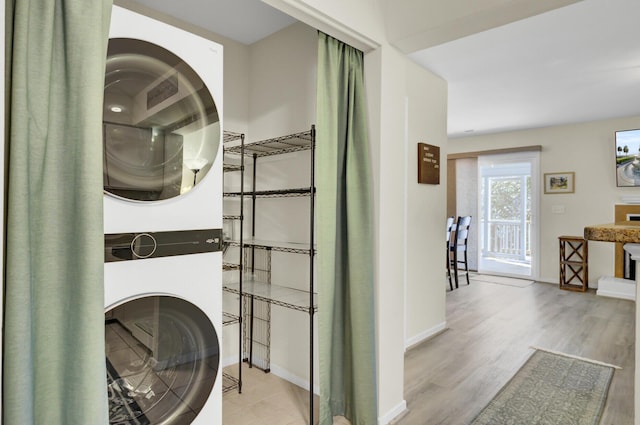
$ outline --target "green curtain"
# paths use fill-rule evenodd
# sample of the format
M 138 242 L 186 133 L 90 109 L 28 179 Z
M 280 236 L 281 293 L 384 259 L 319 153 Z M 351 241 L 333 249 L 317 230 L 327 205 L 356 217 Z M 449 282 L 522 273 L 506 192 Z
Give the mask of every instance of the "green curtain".
M 321 32 L 318 43 L 317 114 L 317 227 L 319 314 L 320 425 L 330 425 L 334 416 L 345 416 L 355 425 L 377 424 L 377 389 L 374 292 L 372 191 L 363 77 L 363 53 Z
M 106 48 L 112 0 L 93 1 L 79 0 L 6 0 L 6 39 L 9 62 L 5 90 L 10 96 L 10 108 L 6 111 L 9 138 L 6 153 L 8 170 L 6 224 L 6 245 L 3 389 L 3 425 L 96 425 L 108 423 L 104 342 L 102 167 L 102 105 Z

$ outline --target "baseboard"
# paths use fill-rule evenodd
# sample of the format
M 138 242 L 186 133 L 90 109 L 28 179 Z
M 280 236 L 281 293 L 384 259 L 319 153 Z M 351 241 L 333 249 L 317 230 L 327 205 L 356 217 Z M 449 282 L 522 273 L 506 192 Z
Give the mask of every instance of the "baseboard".
M 270 366 L 269 372 L 278 377 L 305 389 L 309 389 L 309 381 L 291 373 L 287 370 L 279 366 L 272 363 Z M 236 365 L 238 364 L 238 360 L 237 356 L 232 356 L 224 359 L 221 363 L 222 368 L 229 366 Z M 314 394 L 319 395 L 319 383 L 314 384 Z
M 635 296 L 629 296 L 631 295 L 621 293 L 608 291 L 604 290 L 598 290 L 597 293 L 598 296 L 602 296 L 612 298 L 625 299 L 633 301 L 635 301 Z
M 533 279 L 537 282 L 544 283 L 548 283 L 558 285 L 558 278 L 557 276 L 553 277 L 545 277 L 541 276 L 536 279 Z
M 407 411 L 407 407 L 406 400 L 402 400 L 398 405 L 386 413 L 385 415 L 378 418 L 378 425 L 385 425 L 390 424 L 393 420 L 398 418 L 402 415 Z
M 286 369 L 272 363 L 270 369 L 271 373 L 281 378 L 302 388 L 309 389 L 309 381 L 291 373 L 291 372 Z M 319 395 L 320 393 L 319 384 L 316 379 L 316 383 L 314 385 L 314 394 Z
M 445 321 L 410 338 L 405 342 L 405 351 L 422 342 L 440 333 L 446 329 L 446 321 Z

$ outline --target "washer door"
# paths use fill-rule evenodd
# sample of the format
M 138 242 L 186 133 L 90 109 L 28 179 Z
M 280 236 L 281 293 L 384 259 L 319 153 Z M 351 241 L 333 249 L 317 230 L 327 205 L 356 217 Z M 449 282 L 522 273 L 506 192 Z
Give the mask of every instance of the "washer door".
M 126 425 L 130 424 L 165 425 L 190 424 L 201 410 L 213 389 L 218 372 L 220 357 L 220 350 L 217 334 L 210 320 L 199 308 L 182 299 L 166 296 L 150 296 L 130 301 L 108 311 L 105 315 L 107 381 L 108 387 L 110 424 Z
M 103 115 L 103 179 L 105 192 L 118 197 L 138 201 L 152 201 L 173 198 L 191 190 L 208 172 L 218 152 L 221 130 L 217 108 L 209 90 L 196 72 L 176 55 L 160 46 L 145 41 L 125 38 L 113 38 L 109 40 L 106 64 Z

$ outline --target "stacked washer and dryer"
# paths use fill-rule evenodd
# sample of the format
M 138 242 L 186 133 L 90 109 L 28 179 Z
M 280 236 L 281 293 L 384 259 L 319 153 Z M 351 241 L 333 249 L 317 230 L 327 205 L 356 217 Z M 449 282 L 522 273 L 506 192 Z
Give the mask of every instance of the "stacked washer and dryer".
M 110 418 L 111 424 L 218 425 L 222 423 L 222 383 L 220 363 L 222 252 L 222 47 L 208 40 L 122 8 L 113 6 L 106 67 L 103 121 L 104 165 L 105 306 L 106 355 Z

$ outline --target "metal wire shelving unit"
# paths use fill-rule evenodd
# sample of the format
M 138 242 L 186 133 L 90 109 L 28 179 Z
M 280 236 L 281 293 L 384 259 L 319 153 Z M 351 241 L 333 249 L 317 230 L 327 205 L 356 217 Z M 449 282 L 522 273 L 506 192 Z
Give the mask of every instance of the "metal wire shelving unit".
M 243 156 L 252 157 L 252 191 L 225 192 L 224 197 L 251 199 L 251 215 L 255 217 L 257 199 L 264 198 L 309 197 L 309 243 L 297 243 L 277 241 L 268 241 L 255 239 L 256 229 L 255 219 L 252 220 L 251 236 L 241 240 L 229 241 L 229 246 L 238 246 L 245 249 L 246 256 L 245 270 L 252 270 L 257 249 L 264 251 L 268 256 L 267 277 L 249 273 L 235 281 L 228 281 L 223 284 L 223 289 L 248 300 L 243 311 L 245 326 L 242 330 L 250 335 L 243 340 L 250 346 L 245 348 L 246 360 L 251 367 L 253 362 L 254 328 L 254 307 L 257 302 L 269 306 L 274 305 L 293 310 L 307 313 L 309 317 L 309 380 L 309 411 L 310 423 L 314 423 L 314 316 L 318 308 L 318 298 L 315 288 L 314 274 L 315 236 L 315 126 L 311 126 L 310 130 L 303 132 L 245 144 Z M 256 166 L 259 158 L 264 157 L 302 151 L 310 150 L 310 187 L 255 191 L 257 175 Z M 270 256 L 273 251 L 305 255 L 309 256 L 309 288 L 304 290 L 292 288 L 271 282 L 270 275 Z M 268 348 L 270 342 L 270 327 L 266 332 L 268 340 L 256 342 Z M 268 372 L 270 365 L 268 358 L 264 370 Z M 228 152 L 239 152 L 237 148 L 228 148 Z M 265 315 L 270 316 L 270 309 Z

